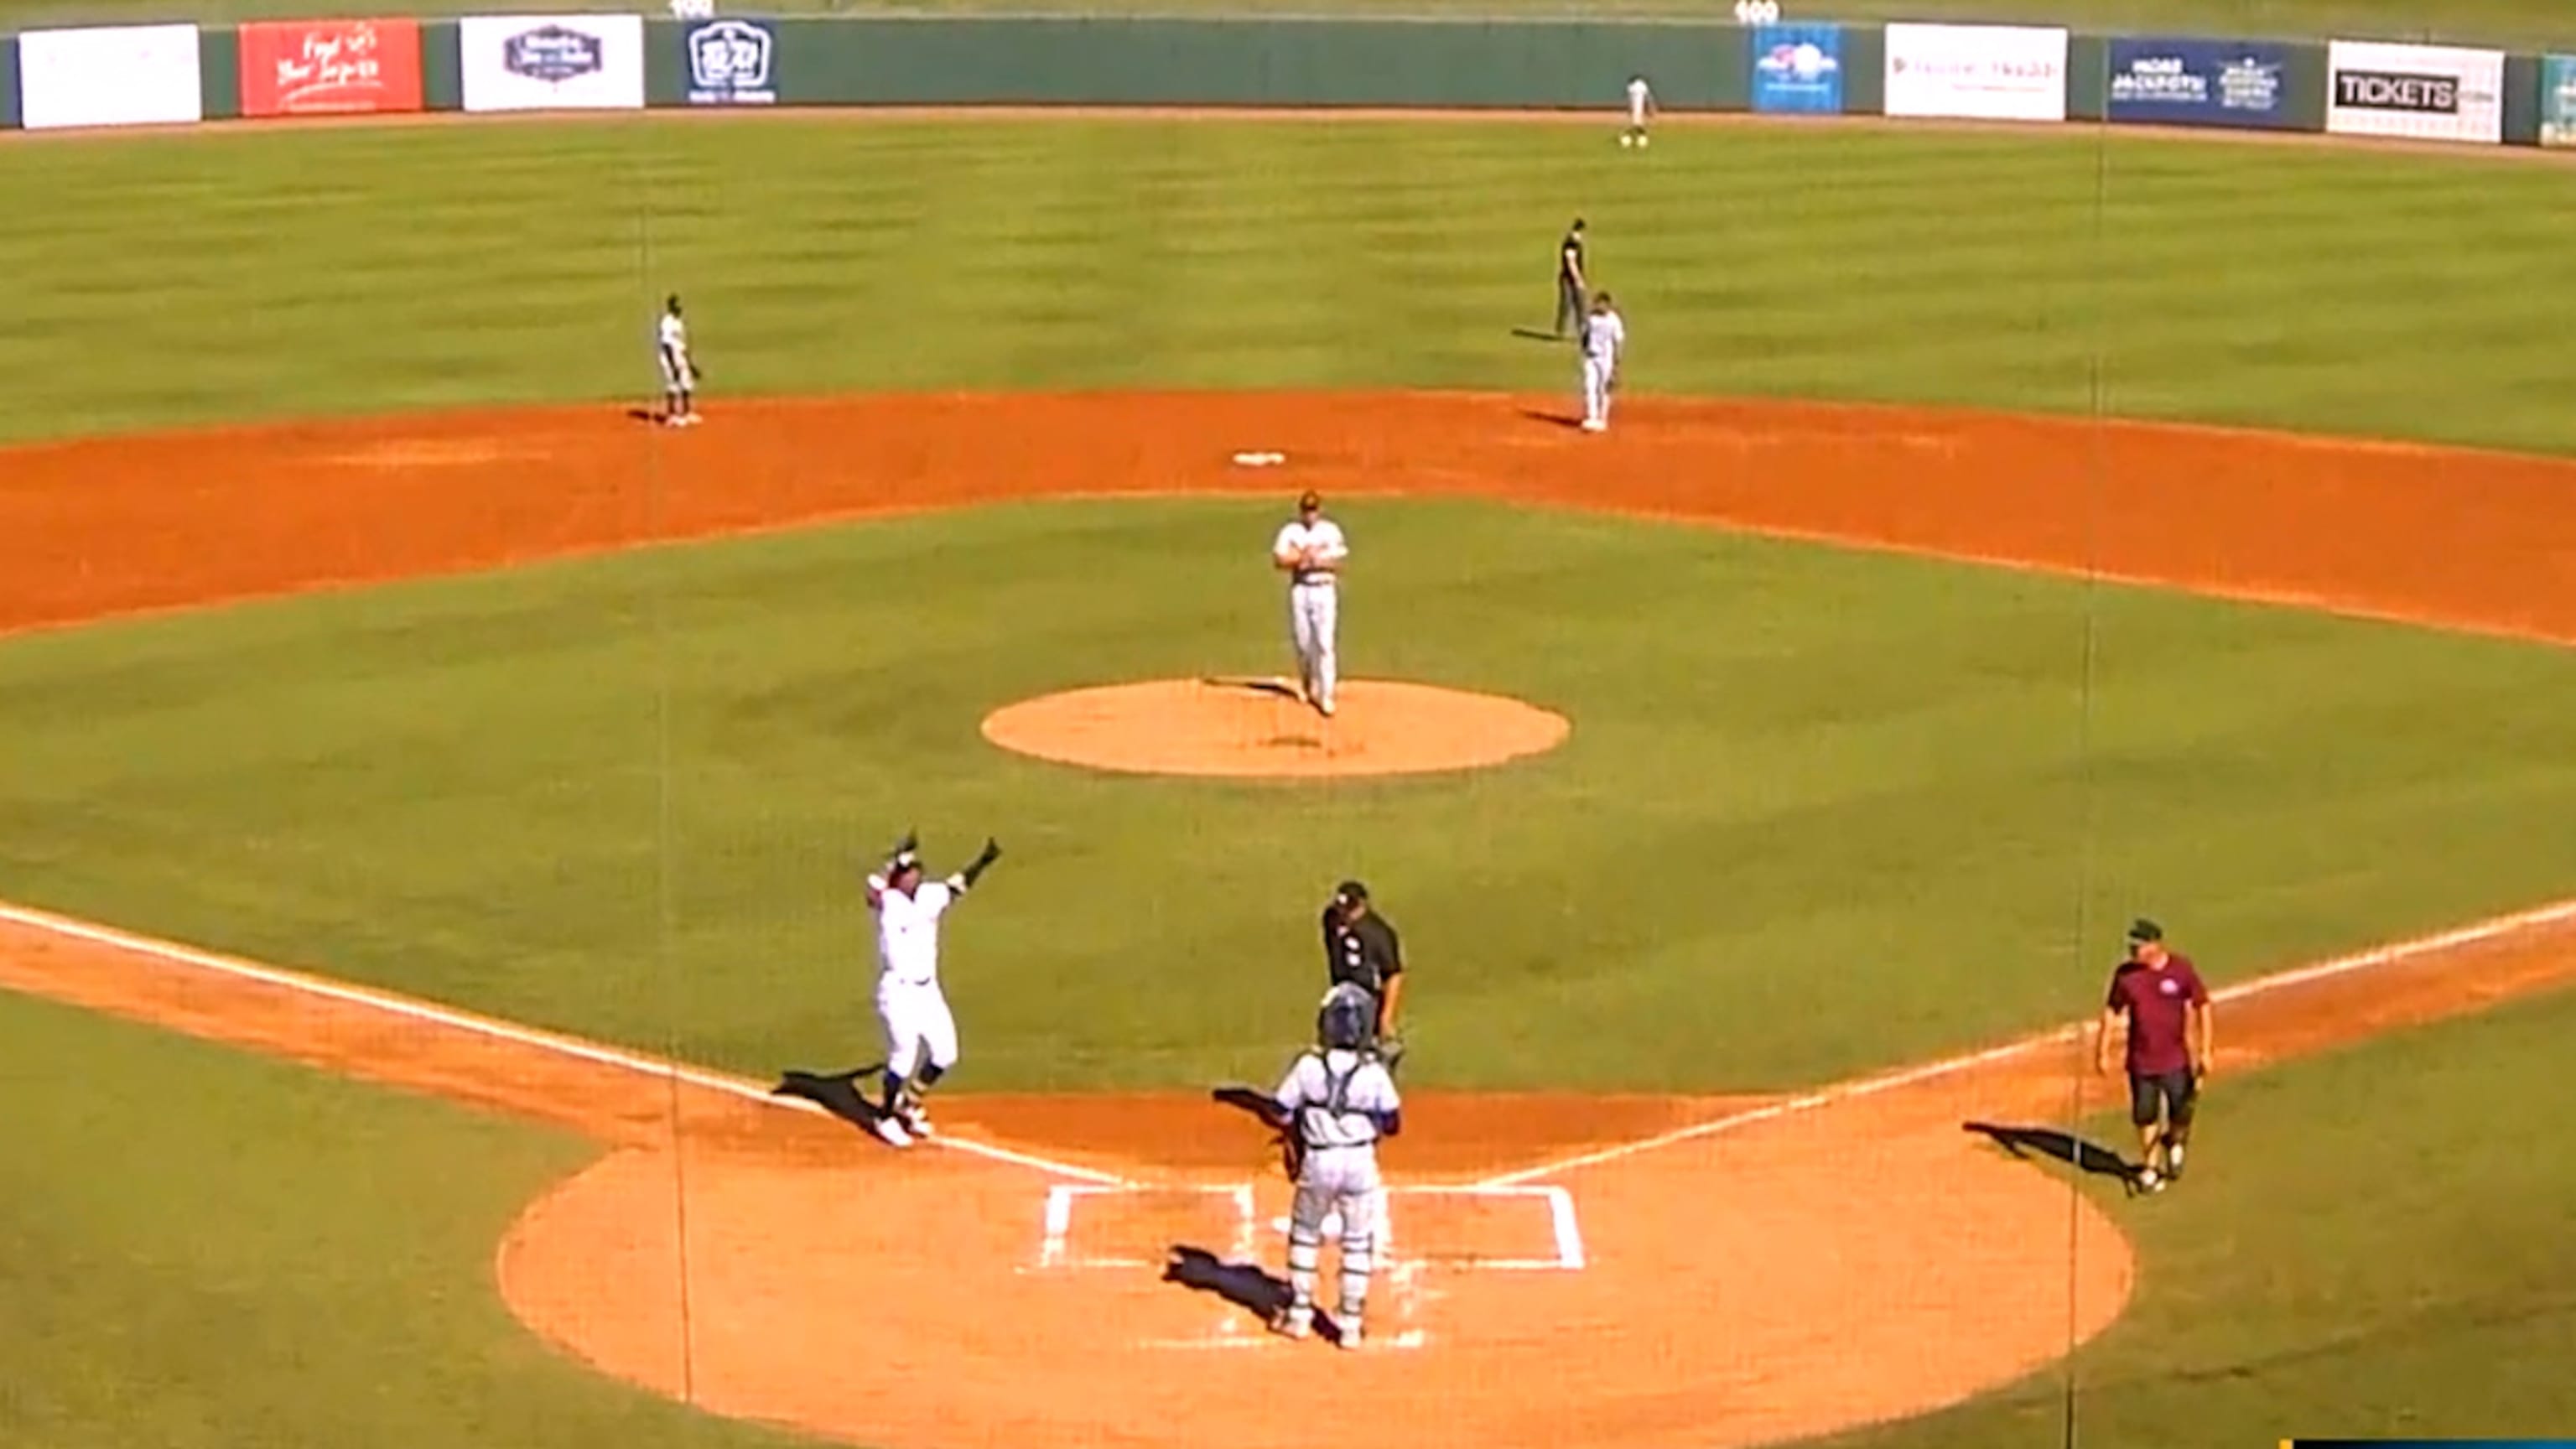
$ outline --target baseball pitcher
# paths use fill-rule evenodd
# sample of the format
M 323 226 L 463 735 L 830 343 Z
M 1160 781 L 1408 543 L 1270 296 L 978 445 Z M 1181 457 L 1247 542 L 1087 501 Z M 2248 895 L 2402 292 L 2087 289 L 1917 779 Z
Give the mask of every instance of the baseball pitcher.
M 1584 326 L 1581 343 L 1584 410 L 1583 431 L 1606 432 L 1612 399 L 1618 384 L 1626 338 L 1624 323 L 1608 291 L 1596 294 Z
M 1298 518 L 1284 525 L 1275 536 L 1272 553 L 1274 566 L 1290 576 L 1289 607 L 1292 643 L 1299 662 L 1300 698 L 1326 719 L 1334 715 L 1337 672 L 1338 577 L 1349 551 L 1342 529 L 1336 523 L 1322 516 L 1320 495 L 1310 491 L 1300 497 Z
M 1391 1074 L 1361 1050 L 1373 1024 L 1375 1005 L 1364 990 L 1342 983 L 1324 995 L 1317 1022 L 1318 1047 L 1300 1055 L 1273 1096 L 1284 1116 L 1295 1187 L 1287 1253 L 1291 1300 L 1271 1321 L 1274 1331 L 1295 1339 L 1312 1333 L 1325 1221 L 1338 1214 L 1341 1227 L 1339 1308 L 1334 1320 L 1340 1348 L 1355 1349 L 1363 1344 L 1365 1308 L 1387 1201 L 1376 1153 L 1376 1142 L 1399 1133 L 1401 1102 Z
M 938 881 L 925 881 L 915 836 L 907 832 L 882 869 L 867 876 L 866 897 L 876 916 L 879 966 L 877 1008 L 887 1045 L 882 1112 L 874 1126 L 880 1138 L 899 1148 L 933 1134 L 921 1097 L 956 1064 L 959 1052 L 956 1022 L 939 983 L 939 926 L 946 912 L 1002 854 L 997 843 L 988 839 L 981 853 L 964 869 Z
M 668 298 L 657 328 L 657 351 L 664 386 L 665 406 L 661 421 L 670 426 L 695 426 L 701 421 L 693 406 L 695 388 L 702 375 L 691 354 L 680 299 L 675 293 Z

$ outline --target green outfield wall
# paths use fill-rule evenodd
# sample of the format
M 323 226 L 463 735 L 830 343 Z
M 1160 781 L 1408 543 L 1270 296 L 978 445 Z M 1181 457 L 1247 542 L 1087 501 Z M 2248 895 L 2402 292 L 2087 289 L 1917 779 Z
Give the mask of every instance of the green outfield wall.
M 2564 143 L 2571 127 L 2546 123 L 2567 71 L 2534 54 L 2392 43 L 2087 34 L 2032 26 L 1638 21 L 1062 17 L 709 17 L 685 20 L 602 14 L 135 26 L 23 31 L 0 43 L 0 123 L 57 128 L 382 111 L 556 111 L 724 106 L 1107 106 L 1617 109 L 1630 76 L 1647 76 L 1663 110 L 2138 124 L 2408 137 L 2475 145 Z

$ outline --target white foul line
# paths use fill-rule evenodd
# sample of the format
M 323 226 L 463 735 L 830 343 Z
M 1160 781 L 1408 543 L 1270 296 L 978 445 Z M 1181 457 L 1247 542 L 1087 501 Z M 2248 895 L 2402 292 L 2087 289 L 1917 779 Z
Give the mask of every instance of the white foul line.
M 2075 1023 L 2046 1033 L 1974 1052 L 1831 1086 L 1801 1096 L 1534 1167 L 1488 1177 L 1472 1186 L 1487 1189 L 1520 1186 L 1575 1170 L 1740 1130 L 1763 1122 L 1965 1072 L 1981 1066 L 2081 1038 L 2088 1024 Z M 2216 990 L 2212 1000 L 2230 1001 L 2395 964 L 2403 961 L 2576 920 L 2576 899 L 2569 899 L 2434 934 L 2372 948 Z
M 250 980 L 281 989 L 332 1000 L 657 1079 L 672 1080 L 784 1110 L 824 1114 L 822 1106 L 802 1098 L 778 1096 L 754 1081 L 405 997 L 10 904 L 0 902 L 0 921 L 166 963 Z M 1059 1162 L 1004 1147 L 943 1135 L 929 1140 L 937 1146 L 1065 1178 L 1115 1186 L 1127 1181 L 1110 1173 Z

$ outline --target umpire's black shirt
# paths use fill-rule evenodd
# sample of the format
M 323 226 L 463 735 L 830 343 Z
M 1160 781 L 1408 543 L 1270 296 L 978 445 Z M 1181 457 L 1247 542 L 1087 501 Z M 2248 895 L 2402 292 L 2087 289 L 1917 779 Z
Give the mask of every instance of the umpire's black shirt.
M 1383 998 L 1385 981 L 1403 971 L 1398 932 L 1374 910 L 1352 922 L 1345 922 L 1338 906 L 1326 905 L 1321 922 L 1327 968 L 1332 984 L 1354 983 L 1375 997 Z
M 1585 236 L 1579 231 L 1569 230 L 1560 243 L 1557 272 L 1559 281 L 1571 284 L 1577 281 L 1584 262 Z

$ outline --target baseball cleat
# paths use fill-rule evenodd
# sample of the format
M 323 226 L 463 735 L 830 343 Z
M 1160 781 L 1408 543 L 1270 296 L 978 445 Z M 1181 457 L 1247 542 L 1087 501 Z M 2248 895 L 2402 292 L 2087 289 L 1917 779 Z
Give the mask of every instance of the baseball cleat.
M 1304 1339 L 1312 1334 L 1311 1312 L 1288 1307 L 1274 1314 L 1268 1322 L 1269 1330 L 1280 1336 L 1292 1339 Z
M 904 1109 L 900 1114 L 901 1125 L 913 1137 L 927 1139 L 935 1134 L 925 1111 L 917 1107 Z
M 1586 418 L 1581 425 L 1582 430 L 1590 432 L 1601 432 L 1606 431 L 1606 422 L 1598 419 Z
M 903 1125 L 892 1117 L 878 1117 L 874 1124 L 874 1131 L 879 1138 L 891 1146 L 899 1148 L 909 1147 L 913 1140 Z
M 1363 1328 L 1358 1322 L 1349 1322 L 1341 1325 L 1336 1346 L 1345 1351 L 1353 1351 L 1363 1348 L 1366 1342 L 1366 1336 Z

